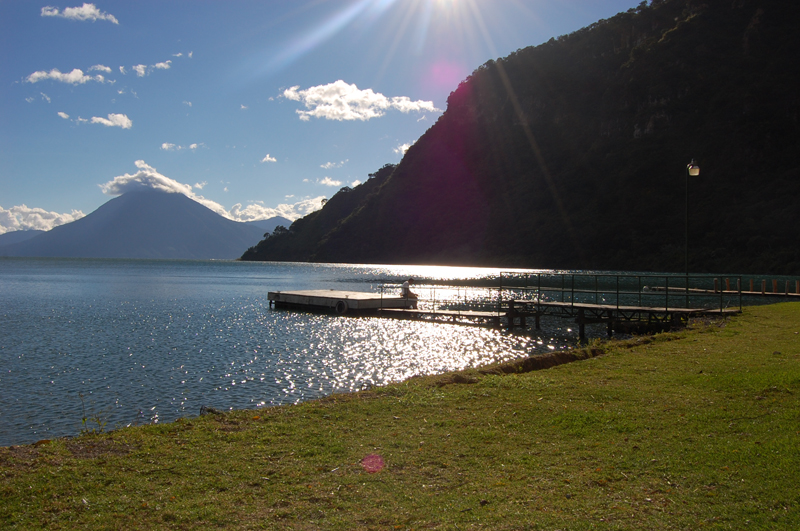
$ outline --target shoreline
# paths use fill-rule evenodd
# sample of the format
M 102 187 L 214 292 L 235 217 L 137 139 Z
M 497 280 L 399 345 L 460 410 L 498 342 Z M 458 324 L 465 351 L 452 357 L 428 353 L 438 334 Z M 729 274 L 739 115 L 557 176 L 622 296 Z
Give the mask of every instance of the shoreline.
M 743 315 L 678 331 L 554 353 L 535 365 L 526 359 L 452 373 L 412 378 L 401 383 L 269 409 L 232 411 L 34 445 L 0 448 L 0 526 L 11 528 L 177 528 L 220 527 L 232 529 L 449 529 L 475 527 L 497 529 L 548 528 L 680 529 L 735 527 L 746 520 L 753 529 L 800 527 L 800 487 L 793 475 L 800 465 L 796 418 L 800 403 L 800 303 L 747 308 Z
M 530 356 L 521 357 L 506 361 L 437 374 L 415 375 L 401 381 L 353 391 L 332 392 L 331 394 L 294 403 L 267 406 L 270 408 L 277 408 L 297 406 L 305 403 L 328 400 L 336 396 L 343 396 L 372 391 L 386 386 L 401 385 L 414 380 L 423 379 L 437 381 L 436 385 L 463 384 L 475 383 L 477 379 L 489 375 L 525 374 L 529 372 L 543 370 L 578 361 L 583 361 L 603 355 L 611 345 L 622 349 L 629 341 L 638 344 L 645 344 L 652 341 L 652 335 L 621 339 L 598 339 L 593 346 L 577 346 Z M 44 445 L 60 440 L 73 440 L 84 436 L 110 434 L 120 430 L 148 426 L 163 425 L 195 419 L 205 414 L 223 414 L 265 411 L 265 408 L 245 409 L 221 409 L 210 406 L 201 405 L 199 415 L 179 417 L 171 421 L 155 423 L 135 424 L 100 430 L 86 429 L 74 435 L 66 435 L 24 443 L 0 446 L 0 449 Z M 725 320 L 728 316 L 694 319 L 696 321 L 710 322 Z

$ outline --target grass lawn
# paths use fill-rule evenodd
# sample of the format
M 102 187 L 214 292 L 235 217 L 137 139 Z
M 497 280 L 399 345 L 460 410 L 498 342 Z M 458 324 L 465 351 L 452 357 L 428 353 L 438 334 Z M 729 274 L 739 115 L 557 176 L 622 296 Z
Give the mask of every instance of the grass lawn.
M 292 406 L 219 414 L 23 446 L 0 448 L 0 528 L 5 529 L 406 529 L 800 529 L 800 302 L 744 309 L 744 314 L 724 321 L 695 324 L 687 330 L 595 346 L 595 357 L 538 371 L 501 375 L 472 370 L 456 374 L 419 378 L 365 392 L 345 394 Z

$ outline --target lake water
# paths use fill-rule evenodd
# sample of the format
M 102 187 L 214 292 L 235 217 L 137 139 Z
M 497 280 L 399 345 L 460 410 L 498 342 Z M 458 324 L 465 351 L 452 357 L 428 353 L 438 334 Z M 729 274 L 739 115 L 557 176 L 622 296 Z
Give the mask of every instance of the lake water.
M 499 274 L 501 270 L 472 268 L 188 261 L 0 258 L 0 446 L 28 443 L 42 439 L 75 434 L 98 425 L 96 421 L 81 423 L 84 416 L 99 420 L 107 429 L 138 423 L 162 422 L 199 414 L 202 405 L 223 409 L 256 408 L 288 403 L 399 381 L 415 375 L 439 373 L 572 346 L 578 339 L 569 322 L 555 322 L 535 336 L 481 328 L 364 317 L 343 317 L 270 309 L 267 291 L 302 289 L 332 289 L 398 293 L 396 285 L 409 276 L 425 281 L 417 290 L 425 298 L 454 299 L 493 297 L 489 290 L 444 287 L 436 282 L 447 279 L 477 279 Z

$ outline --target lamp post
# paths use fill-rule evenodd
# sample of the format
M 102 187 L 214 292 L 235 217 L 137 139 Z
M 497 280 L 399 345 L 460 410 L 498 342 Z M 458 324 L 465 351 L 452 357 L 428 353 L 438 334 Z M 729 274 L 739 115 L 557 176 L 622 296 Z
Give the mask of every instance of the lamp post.
M 701 170 L 693 158 L 690 163 L 686 166 L 685 187 L 685 194 L 686 198 L 685 205 L 685 265 L 686 285 L 686 307 L 689 308 L 689 263 L 688 259 L 689 253 L 689 178 L 699 176 Z

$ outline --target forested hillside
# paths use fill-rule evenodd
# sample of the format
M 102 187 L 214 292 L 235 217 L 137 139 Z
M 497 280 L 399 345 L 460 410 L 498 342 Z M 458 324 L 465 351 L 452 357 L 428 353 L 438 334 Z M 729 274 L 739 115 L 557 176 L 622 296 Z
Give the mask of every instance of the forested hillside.
M 800 183 L 798 107 L 800 41 L 797 30 L 800 3 L 773 0 L 665 0 L 653 2 L 546 43 L 482 65 L 450 94 L 444 115 L 411 147 L 397 166 L 385 166 L 360 187 L 340 191 L 320 210 L 275 233 L 246 252 L 242 259 L 378 263 L 428 263 L 556 268 L 679 271 L 683 270 L 687 162 L 695 158 L 702 172 L 689 182 L 690 267 L 692 271 L 800 273 Z

